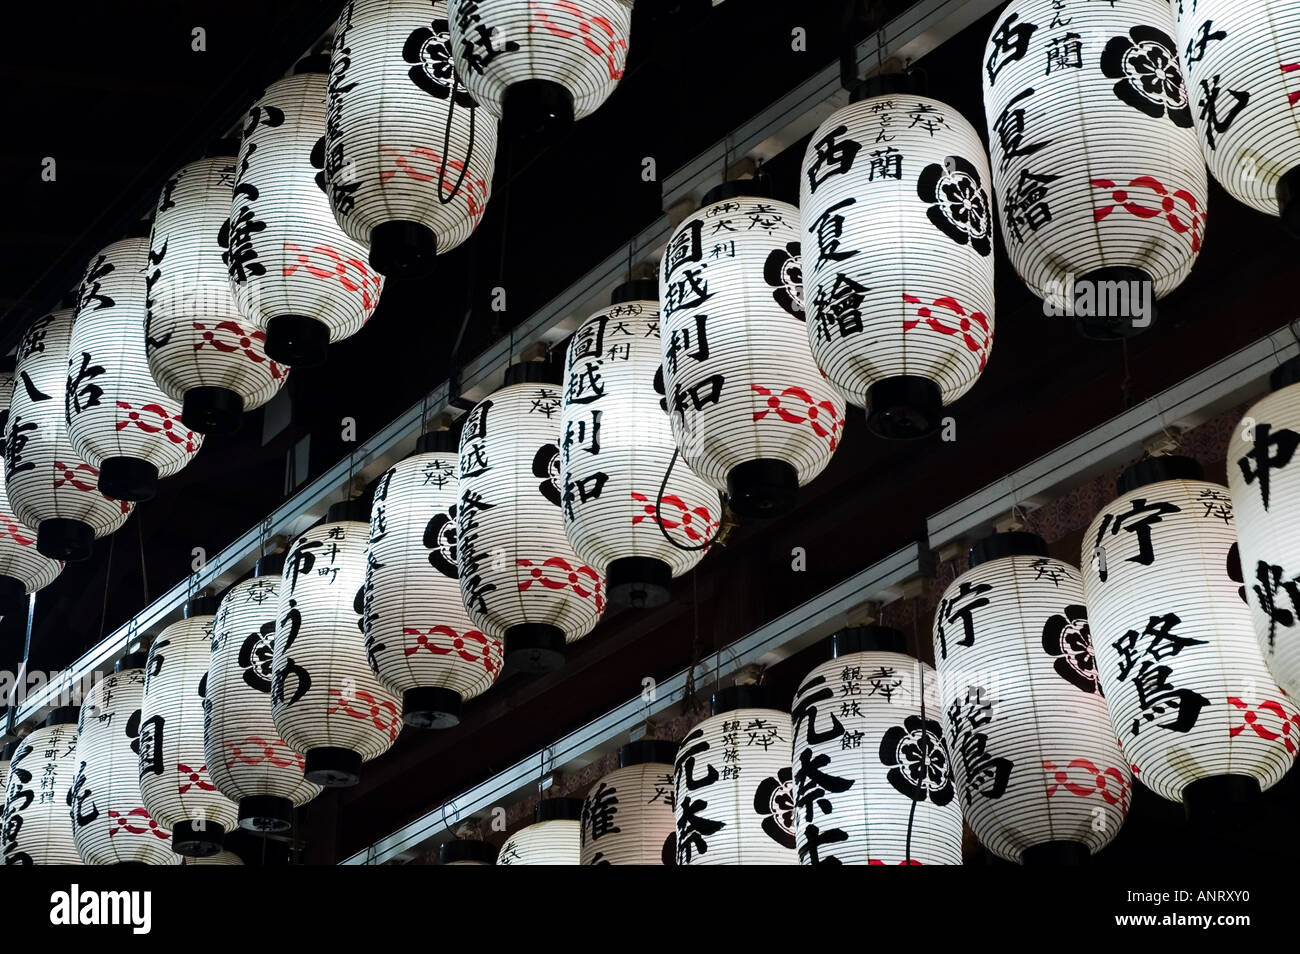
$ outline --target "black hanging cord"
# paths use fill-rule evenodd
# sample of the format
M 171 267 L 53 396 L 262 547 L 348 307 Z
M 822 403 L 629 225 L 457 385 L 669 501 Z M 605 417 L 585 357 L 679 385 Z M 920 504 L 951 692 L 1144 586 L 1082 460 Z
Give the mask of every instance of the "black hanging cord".
M 137 506 L 136 521 L 138 535 L 140 562 L 140 569 L 142 585 L 144 605 L 147 606 L 150 602 L 148 581 L 147 576 L 147 571 L 142 523 Z
M 655 520 L 658 527 L 665 540 L 676 549 L 689 552 L 702 550 L 712 545 L 721 529 L 722 522 L 719 518 L 718 526 L 711 537 L 701 544 L 690 546 L 680 544 L 669 535 L 663 524 L 661 514 L 661 507 L 668 482 L 679 455 L 679 450 L 675 448 L 671 459 L 660 485 L 656 499 L 655 510 Z
M 110 534 L 108 552 L 105 567 L 105 584 L 101 608 L 101 618 L 98 642 L 103 641 L 106 624 L 106 618 L 111 578 L 111 574 L 114 551 L 114 535 Z
M 918 656 L 916 660 L 916 670 L 920 685 L 920 710 L 922 730 L 921 753 L 921 761 L 922 771 L 929 775 L 930 734 L 926 725 L 925 688 L 924 678 L 925 664 Z M 912 859 L 912 837 L 918 802 L 913 800 L 910 806 L 905 845 L 905 860 L 909 863 Z M 919 651 L 919 637 L 917 613 L 917 603 L 913 600 L 913 632 L 917 639 Z
M 453 66 L 448 108 L 445 125 L 438 182 L 438 197 L 441 204 L 446 205 L 455 199 L 463 185 L 474 150 L 476 135 L 476 118 L 478 107 L 470 107 L 469 145 L 459 173 L 450 193 L 444 197 L 443 188 L 447 167 L 450 144 L 450 134 L 456 106 L 456 89 L 458 82 L 454 65 Z

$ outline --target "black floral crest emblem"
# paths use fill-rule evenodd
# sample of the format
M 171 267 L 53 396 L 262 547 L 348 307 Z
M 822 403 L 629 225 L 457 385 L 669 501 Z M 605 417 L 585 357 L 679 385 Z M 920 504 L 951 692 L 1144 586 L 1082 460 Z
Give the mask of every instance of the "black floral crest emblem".
M 1114 92 L 1121 101 L 1156 120 L 1166 115 L 1177 127 L 1190 128 L 1193 123 L 1190 101 L 1173 41 L 1165 32 L 1150 26 L 1140 25 L 1130 29 L 1129 35 L 1110 38 L 1101 56 L 1101 70 L 1106 77 L 1116 80 Z
M 895 789 L 915 801 L 929 800 L 938 807 L 948 804 L 955 796 L 948 754 L 943 742 L 941 729 L 937 721 L 915 715 L 906 718 L 903 723 L 888 730 L 882 738 L 880 750 L 880 762 L 888 768 L 887 779 Z
M 412 32 L 403 46 L 402 57 L 405 62 L 413 64 L 408 75 L 414 84 L 428 94 L 444 100 L 453 95 L 456 105 L 473 108 L 476 104 L 466 88 L 456 79 L 451 46 L 448 20 L 433 20 L 430 27 L 420 27 Z
M 917 191 L 921 200 L 930 204 L 926 214 L 932 224 L 959 245 L 969 244 L 979 255 L 986 256 L 991 253 L 991 210 L 988 196 L 978 171 L 969 161 L 957 156 L 948 156 L 942 164 L 933 163 L 925 167 L 918 178 Z

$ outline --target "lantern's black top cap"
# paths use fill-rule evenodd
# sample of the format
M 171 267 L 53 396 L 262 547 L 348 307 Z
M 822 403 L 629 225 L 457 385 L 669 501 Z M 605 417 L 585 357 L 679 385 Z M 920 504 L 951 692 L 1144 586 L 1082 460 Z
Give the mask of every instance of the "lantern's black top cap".
M 10 761 L 18 744 L 17 739 L 4 744 L 3 748 L 0 751 L 0 761 Z
M 701 208 L 724 200 L 741 197 L 764 198 L 771 198 L 771 191 L 766 183 L 758 179 L 746 179 L 729 180 L 713 188 L 706 192 L 701 203 Z
M 1154 483 L 1169 480 L 1203 480 L 1203 468 L 1195 459 L 1184 456 L 1170 455 L 1145 459 L 1137 462 L 1122 472 L 1117 480 L 1118 493 L 1122 495 Z
M 259 558 L 254 569 L 254 577 L 282 575 L 285 562 L 285 553 L 268 553 Z
M 186 602 L 184 609 L 184 618 L 189 619 L 200 616 L 215 616 L 219 605 L 219 598 L 209 595 L 194 596 Z
M 851 653 L 867 651 L 884 651 L 904 653 L 906 645 L 905 635 L 897 629 L 876 624 L 848 627 L 834 634 L 831 638 L 831 658 L 838 658 Z
M 459 446 L 459 439 L 458 430 L 435 430 L 420 435 L 416 443 L 415 454 L 421 454 L 434 452 L 457 453 Z
M 505 380 L 505 386 L 523 383 L 531 383 L 557 385 L 562 383 L 562 371 L 559 367 L 548 361 L 526 361 L 513 364 L 506 369 Z
M 119 673 L 127 670 L 144 668 L 147 664 L 148 657 L 148 653 L 144 651 L 137 651 L 125 655 L 119 659 L 115 665 L 114 673 Z
M 61 706 L 52 710 L 44 721 L 44 727 L 52 727 L 60 725 L 74 724 L 78 722 L 80 710 L 75 706 Z
M 1275 369 L 1270 376 L 1270 386 L 1272 391 L 1276 391 L 1300 382 L 1300 357 L 1295 357 L 1285 362 Z
M 914 72 L 909 73 L 889 73 L 872 76 L 858 81 L 850 93 L 850 102 L 855 103 L 868 98 L 891 95 L 924 95 L 926 91 L 926 84 L 921 74 Z
M 659 285 L 657 279 L 633 279 L 618 285 L 611 294 L 611 305 L 616 305 L 630 301 L 659 301 Z
M 320 53 L 303 57 L 294 66 L 294 75 L 299 75 L 311 73 L 328 73 L 330 69 L 330 53 Z
M 969 564 L 971 568 L 992 560 L 1012 556 L 1027 556 L 1044 557 L 1048 556 L 1047 544 L 1039 535 L 1025 531 L 1011 531 L 990 535 L 976 542 L 969 550 Z
M 330 505 L 326 517 L 326 523 L 333 523 L 349 521 L 368 523 L 370 518 L 368 507 L 363 499 L 357 499 L 340 501 Z
M 650 763 L 674 764 L 678 747 L 677 743 L 663 740 L 653 740 L 643 739 L 628 743 L 620 748 L 618 758 L 619 769 L 627 767 Z
M 459 862 L 478 862 L 490 865 L 495 864 L 498 851 L 492 844 L 480 840 L 462 839 L 442 843 L 439 847 L 438 858 L 438 863 L 444 865 Z
M 711 714 L 715 716 L 742 708 L 771 708 L 770 695 L 766 687 L 759 685 L 735 685 L 717 690 L 711 698 Z
M 580 820 L 583 800 L 578 798 L 559 797 L 555 798 L 546 798 L 539 801 L 535 807 L 534 817 L 536 823 L 554 820 L 565 820 L 576 821 Z

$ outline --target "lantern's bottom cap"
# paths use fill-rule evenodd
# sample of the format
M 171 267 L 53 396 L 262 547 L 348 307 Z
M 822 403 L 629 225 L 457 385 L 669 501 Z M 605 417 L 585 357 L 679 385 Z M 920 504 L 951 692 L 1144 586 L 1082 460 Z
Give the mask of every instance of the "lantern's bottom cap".
M 8 575 L 0 574 L 0 615 L 6 616 L 20 613 L 25 609 L 27 592 L 25 584 L 16 578 Z
M 275 362 L 293 367 L 314 367 L 325 363 L 330 336 L 329 328 L 317 319 L 301 315 L 285 314 L 272 317 L 267 324 L 265 351 L 268 357 Z
M 507 138 L 548 140 L 572 126 L 575 120 L 573 96 L 565 86 L 553 81 L 533 78 L 514 83 L 507 88 L 502 101 L 502 130 Z
M 92 556 L 95 537 L 93 529 L 85 523 L 79 520 L 63 518 L 51 518 L 41 521 L 37 529 L 36 549 L 40 554 L 52 559 L 74 562 L 84 561 Z
M 433 273 L 437 259 L 437 241 L 435 233 L 427 226 L 418 222 L 402 220 L 394 220 L 379 224 L 371 231 L 369 261 L 372 268 L 384 276 L 409 277 L 427 277 Z
M 403 694 L 403 711 L 402 715 L 404 724 L 415 728 L 432 729 L 443 729 L 455 727 L 460 724 L 463 699 L 460 693 L 450 689 L 439 687 L 425 686 L 406 690 Z
M 1193 823 L 1228 824 L 1234 827 L 1243 827 L 1249 822 L 1251 811 L 1263 796 L 1259 781 L 1252 776 L 1236 774 L 1226 774 L 1199 779 L 1190 783 L 1183 789 L 1182 797 L 1188 820 Z
M 1130 266 L 1108 266 L 1085 273 L 1074 280 L 1072 306 L 1074 310 L 1076 331 L 1082 336 L 1093 340 L 1114 341 L 1132 337 L 1148 329 L 1156 320 L 1155 285 L 1152 276 L 1145 270 Z
M 532 673 L 552 672 L 562 668 L 565 658 L 564 652 L 565 640 L 563 631 L 558 627 L 548 624 L 521 624 L 508 628 L 504 635 L 504 655 L 505 665 L 515 672 Z
M 184 821 L 172 827 L 172 849 L 175 854 L 191 857 L 208 857 L 221 851 L 225 835 L 225 827 L 212 821 Z
M 901 375 L 878 380 L 868 388 L 868 427 L 877 436 L 890 440 L 912 440 L 926 437 L 936 432 L 940 426 L 943 407 L 942 395 L 938 386 L 930 379 L 918 376 Z
M 1276 190 L 1280 215 L 1283 226 L 1293 237 L 1300 238 L 1300 166 L 1295 166 L 1279 178 Z
M 737 465 L 726 475 L 728 505 L 733 512 L 743 517 L 774 518 L 788 513 L 794 509 L 799 487 L 797 472 L 793 466 L 784 460 L 759 458 Z
M 107 457 L 101 464 L 97 488 L 107 496 L 118 501 L 141 502 L 151 499 L 155 495 L 158 479 L 158 469 L 152 463 L 128 456 Z
M 665 604 L 669 601 L 671 594 L 672 571 L 670 566 L 662 560 L 642 557 L 626 557 L 611 561 L 605 575 L 606 593 L 611 604 L 638 609 L 654 608 Z
M 234 433 L 239 429 L 244 411 L 244 399 L 240 394 L 228 388 L 203 386 L 186 391 L 183 398 L 182 413 L 182 423 L 191 430 L 203 434 L 221 434 Z
M 1046 842 L 1031 846 L 1022 853 L 1021 863 L 1026 866 L 1078 866 L 1086 864 L 1090 860 L 1091 854 L 1086 844 L 1076 841 L 1060 840 Z
M 354 786 L 359 783 L 363 759 L 359 753 L 345 748 L 324 746 L 308 750 L 305 755 L 304 777 L 309 781 L 327 788 L 340 788 Z
M 276 796 L 246 796 L 239 801 L 239 828 L 261 834 L 273 833 L 283 833 L 291 830 L 294 806 L 290 800 Z

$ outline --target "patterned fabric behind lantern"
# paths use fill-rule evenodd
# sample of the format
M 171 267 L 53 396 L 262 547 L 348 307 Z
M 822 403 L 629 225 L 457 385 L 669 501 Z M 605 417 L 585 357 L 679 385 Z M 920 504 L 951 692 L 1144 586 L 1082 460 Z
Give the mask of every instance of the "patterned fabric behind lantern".
M 989 196 L 993 181 L 979 135 L 958 112 L 942 102 L 914 94 L 910 76 L 887 76 L 861 83 L 851 104 L 827 118 L 813 135 L 803 160 L 799 197 L 805 246 L 812 254 L 805 278 L 808 334 L 817 363 L 849 401 L 869 408 L 868 423 L 876 433 L 889 438 L 917 437 L 938 429 L 942 409 L 970 389 L 987 363 L 993 340 L 994 302 L 993 214 Z
M 568 349 L 561 426 L 561 461 L 565 531 L 578 557 L 606 577 L 608 599 L 614 604 L 650 608 L 668 602 L 672 581 L 702 560 L 705 545 L 716 530 L 721 508 L 716 490 L 694 474 L 682 460 L 673 461 L 674 437 L 655 388 L 660 366 L 658 285 L 651 280 L 626 283 L 615 290 L 611 307 L 592 315 L 578 328 Z M 660 487 L 671 463 L 673 469 L 660 501 Z
M 26 604 L 26 595 L 51 584 L 63 570 L 63 564 L 43 556 L 36 550 L 36 534 L 17 519 L 7 498 L 4 481 L 0 478 L 0 616 L 22 612 Z
M 507 663 L 521 671 L 547 671 L 563 665 L 563 646 L 586 635 L 596 624 L 604 609 L 603 579 L 598 572 L 578 559 L 564 533 L 560 476 L 560 429 L 561 397 L 554 369 L 537 361 L 510 366 L 504 387 L 476 405 L 466 416 L 460 439 L 460 493 L 457 550 L 461 596 L 473 622 L 490 638 L 504 640 Z
M 395 465 L 377 483 L 372 502 L 364 610 L 366 655 L 374 672 L 387 689 L 402 698 L 404 723 L 420 727 L 448 728 L 459 724 L 462 703 L 490 688 L 502 670 L 502 640 L 484 634 L 472 623 L 461 598 L 457 557 L 457 511 L 459 496 L 457 441 L 453 433 L 440 430 L 420 437 L 415 453 Z
M 295 808 L 313 799 L 322 789 L 304 778 L 304 758 L 283 740 L 273 721 L 271 701 L 278 604 L 284 560 L 283 555 L 268 555 L 259 559 L 253 577 L 232 587 L 222 599 L 214 621 L 205 699 L 205 758 L 213 784 L 223 795 L 238 802 L 240 827 L 251 831 L 281 833 L 291 830 Z
M 798 863 L 795 848 L 795 807 L 791 765 L 792 725 L 790 714 L 770 708 L 765 688 L 746 684 L 721 690 L 712 698 L 712 715 L 695 726 L 682 741 L 675 763 L 676 863 L 680 865 L 786 865 Z
M 327 57 L 311 57 L 299 62 L 297 74 L 276 82 L 263 93 L 246 118 L 228 226 L 220 238 L 238 310 L 257 328 L 266 331 L 265 351 L 273 361 L 307 368 L 324 363 L 327 344 L 354 335 L 374 313 L 382 288 L 382 278 L 368 267 L 366 247 L 345 236 L 330 212 L 325 171 L 326 75 Z
M 1080 574 L 1072 565 L 1049 558 L 1046 542 L 1030 532 L 999 533 L 978 542 L 970 553 L 970 569 L 948 585 L 934 621 L 935 655 L 948 749 L 952 756 L 957 799 L 967 821 L 983 845 L 1000 858 L 1023 863 L 1080 864 L 1107 845 L 1120 831 L 1131 799 L 1132 779 L 1129 764 L 1118 746 L 1098 680 Z
M 64 396 L 68 378 L 68 344 L 71 336 L 74 312 L 70 309 L 54 311 L 34 321 L 18 344 L 16 373 L 19 384 L 12 397 L 5 451 L 6 493 L 16 518 L 36 532 L 36 551 L 53 559 L 80 561 L 90 558 L 94 540 L 113 532 L 127 519 L 135 504 L 108 498 L 98 490 L 99 471 L 76 456 L 67 433 Z
M 1265 668 L 1243 592 L 1229 489 L 1203 480 L 1198 462 L 1186 457 L 1158 457 L 1132 465 L 1118 479 L 1119 498 L 1100 511 L 1083 539 L 1083 580 L 1100 676 L 1113 725 L 1140 781 L 1159 796 L 1184 803 L 1190 816 L 1214 814 L 1227 805 L 1247 804 L 1281 779 L 1293 762 L 1300 739 L 1300 713 Z
M 535 823 L 516 832 L 505 842 L 497 856 L 496 865 L 581 865 L 581 821 L 584 800 L 573 798 L 547 798 L 539 801 L 535 808 Z
M 370 265 L 381 274 L 428 274 L 436 257 L 467 240 L 477 225 L 488 202 L 496 150 L 496 117 L 479 113 L 476 103 L 454 74 L 446 4 L 440 0 L 352 0 L 343 9 L 336 29 L 327 100 L 327 124 L 324 166 L 331 206 L 341 228 L 357 242 L 370 245 Z
M 3 816 L 3 852 L 5 865 L 81 865 L 68 815 L 68 793 L 79 765 L 76 726 L 79 714 L 77 707 L 65 706 L 54 710 L 42 726 L 21 740 L 11 763 Z
M 630 38 L 632 3 L 628 0 L 449 0 L 447 9 L 456 72 L 473 99 L 503 120 L 513 134 L 551 133 L 595 111 L 610 96 L 624 72 Z
M 581 864 L 586 865 L 671 865 L 675 864 L 674 761 L 678 746 L 671 741 L 641 740 L 624 745 L 619 752 L 619 768 L 600 779 L 587 795 L 581 810 Z
M 1261 650 L 1272 675 L 1293 699 L 1300 698 L 1300 568 L 1300 458 L 1294 457 L 1300 446 L 1300 358 L 1293 358 L 1273 373 L 1271 384 L 1274 392 L 1252 405 L 1231 436 L 1227 457 L 1227 475 L 1233 506 L 1246 592 Z
M 754 196 L 762 187 L 752 181 L 729 182 L 708 193 L 700 210 L 687 217 L 673 233 L 660 265 L 661 336 L 666 408 L 682 458 L 702 479 L 728 494 L 730 508 L 743 516 L 777 516 L 793 508 L 797 489 L 811 480 L 827 465 L 842 436 L 845 400 L 825 378 L 814 361 L 805 328 L 801 278 L 799 210 L 787 203 Z M 578 380 L 586 388 L 597 383 Z
M 937 678 L 929 665 L 903 654 L 904 634 L 884 627 L 872 626 L 843 630 L 832 638 L 833 658 L 812 670 L 795 692 L 793 713 L 793 776 L 795 803 L 795 840 L 800 864 L 955 865 L 962 863 L 962 816 L 955 794 L 949 755 L 941 730 Z
M 1290 231 L 1300 237 L 1300 2 L 1293 0 L 1200 0 L 1173 4 L 1190 96 L 1196 103 L 1196 128 L 1208 166 L 1217 181 L 1238 200 L 1270 215 L 1280 215 Z
M 66 798 L 77 852 L 84 864 L 104 865 L 128 862 L 161 865 L 174 863 L 169 829 L 152 819 L 142 804 L 139 780 L 140 723 L 146 659 L 145 653 L 132 653 L 120 659 L 116 672 L 93 685 L 82 703 L 79 720 L 77 753 L 79 764 Z
M 359 500 L 332 504 L 324 523 L 307 531 L 294 542 L 285 561 L 285 578 L 279 590 L 271 701 L 274 723 L 285 742 L 305 757 L 305 778 L 326 787 L 345 787 L 358 783 L 362 764 L 383 754 L 396 740 L 402 725 L 399 700 L 381 685 L 368 665 L 364 648 L 363 607 L 369 513 Z
M 233 828 L 237 819 L 236 804 L 219 792 L 210 778 L 205 752 L 204 732 L 207 676 L 214 617 L 218 604 L 215 597 L 202 596 L 191 599 L 185 606 L 185 618 L 166 627 L 150 646 L 141 711 L 139 758 L 140 787 L 145 809 L 157 823 L 170 829 L 173 851 L 179 855 L 204 856 L 220 852 L 226 832 Z
M 497 848 L 489 843 L 473 839 L 459 839 L 439 844 L 438 865 L 493 865 L 498 854 Z
M 155 383 L 173 400 L 182 402 L 182 418 L 188 428 L 203 433 L 236 431 L 242 414 L 269 401 L 285 382 L 289 369 L 267 358 L 264 347 L 265 334 L 246 320 L 235 305 L 219 239 L 229 216 L 235 172 L 235 157 L 223 155 L 200 160 L 183 167 L 166 182 L 157 205 L 151 236 L 148 281 L 149 299 L 144 328 L 146 354 Z
M 1193 126 L 1193 106 L 1176 51 L 1174 17 L 1167 0 L 1117 0 L 1111 3 L 1071 3 L 1066 18 L 1057 0 L 1014 0 L 1003 11 L 987 43 L 982 73 L 993 173 L 1004 241 L 1014 267 L 1033 292 L 1045 300 L 1047 315 L 1073 315 L 1083 334 L 1106 339 L 1138 333 L 1152 322 L 1154 298 L 1166 296 L 1185 279 L 1199 253 L 1205 229 L 1207 175 Z
M 89 264 L 81 286 L 76 314 L 69 339 L 65 397 L 69 440 L 78 457 L 100 470 L 98 486 L 103 493 L 120 500 L 141 501 L 153 497 L 158 479 L 175 474 L 197 454 L 203 439 L 181 421 L 181 406 L 163 393 L 152 378 L 145 352 L 145 320 L 151 257 L 148 238 L 127 238 L 106 246 Z

